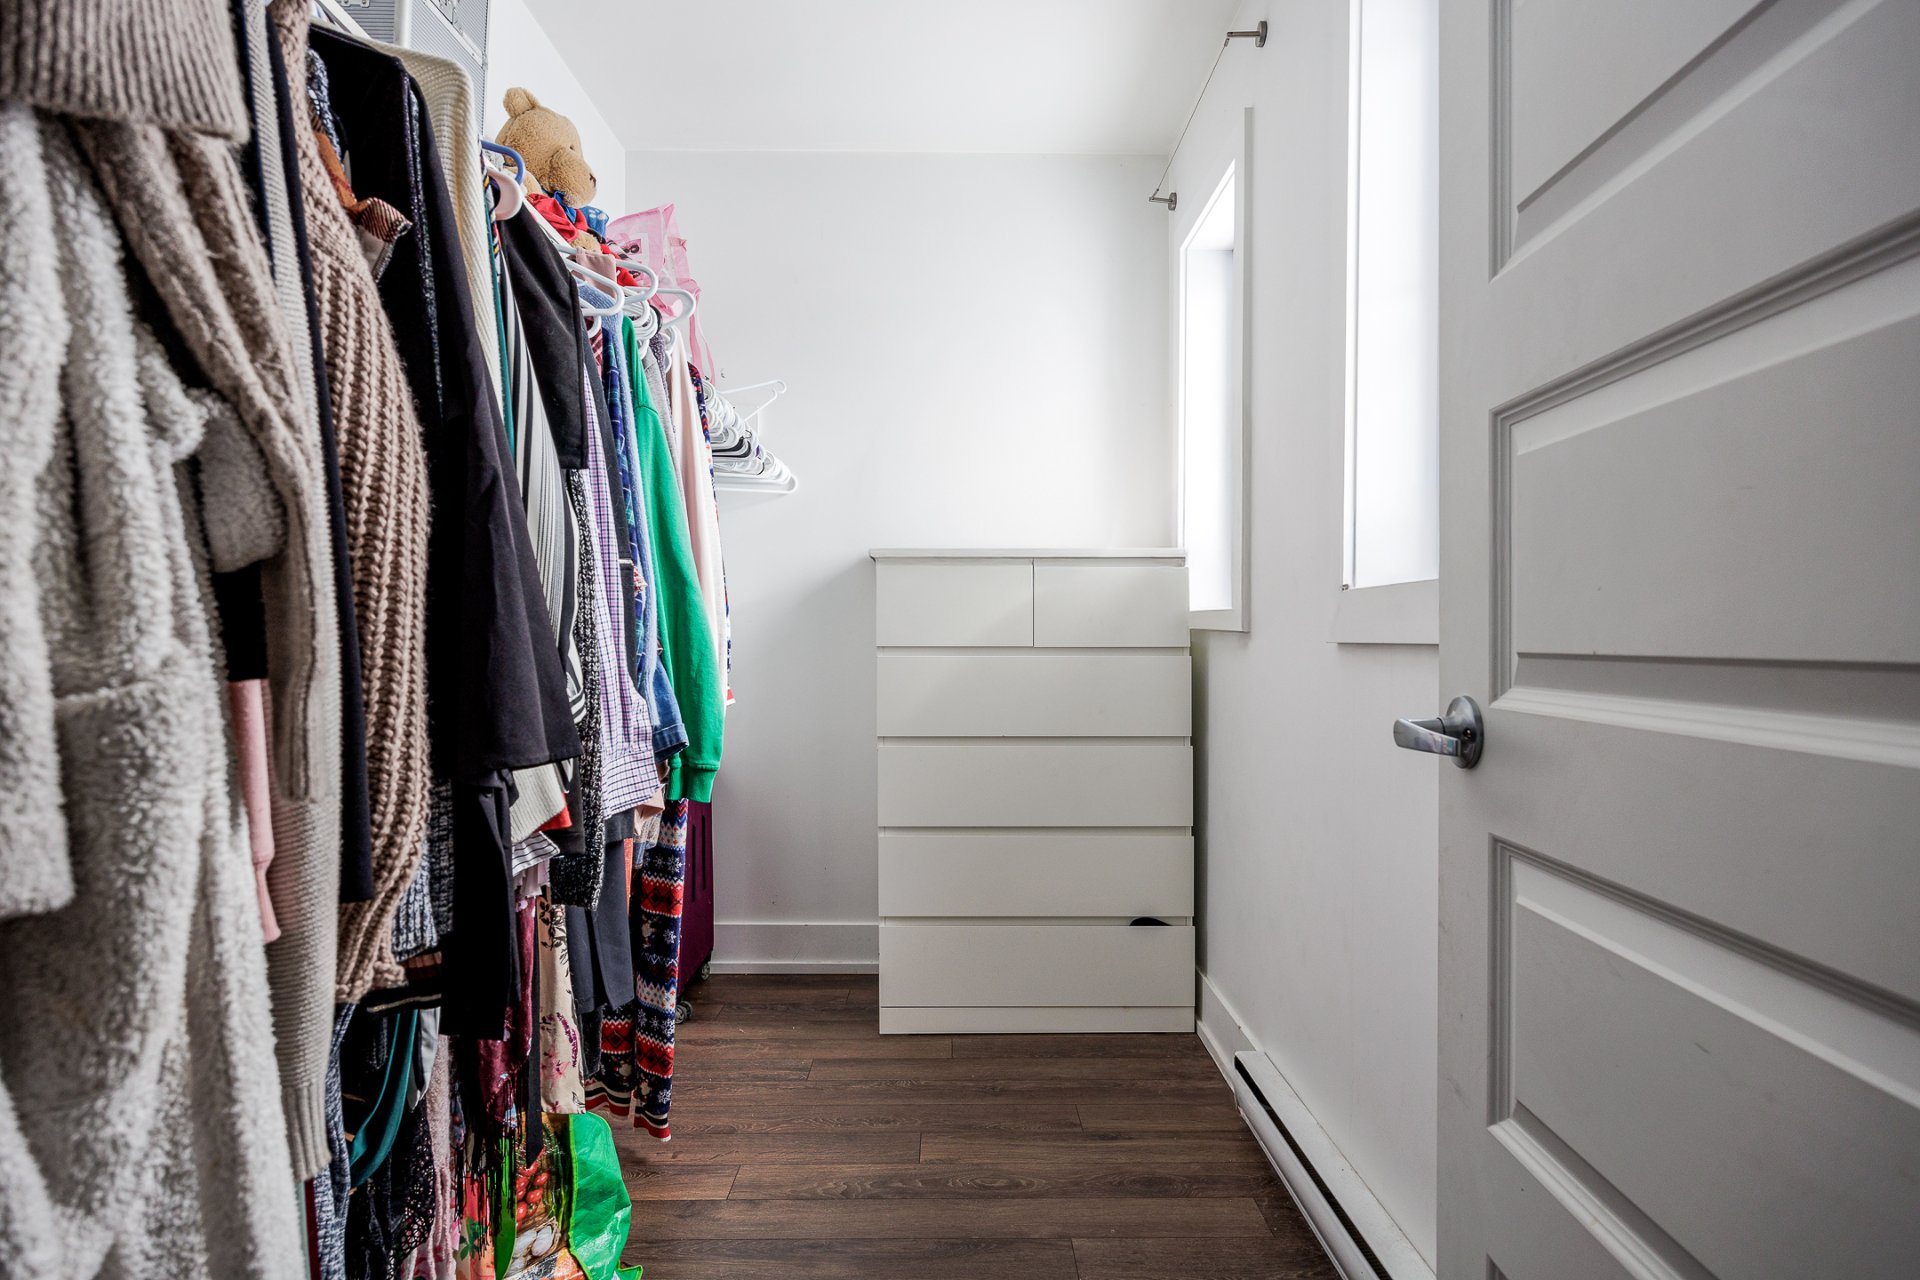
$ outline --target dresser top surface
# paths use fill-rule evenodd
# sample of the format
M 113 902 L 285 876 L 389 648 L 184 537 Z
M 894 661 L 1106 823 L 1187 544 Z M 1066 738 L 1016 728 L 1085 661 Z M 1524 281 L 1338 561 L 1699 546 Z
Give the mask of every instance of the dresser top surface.
M 876 548 L 868 553 L 874 561 L 904 560 L 1131 560 L 1183 563 L 1187 553 L 1181 548 Z

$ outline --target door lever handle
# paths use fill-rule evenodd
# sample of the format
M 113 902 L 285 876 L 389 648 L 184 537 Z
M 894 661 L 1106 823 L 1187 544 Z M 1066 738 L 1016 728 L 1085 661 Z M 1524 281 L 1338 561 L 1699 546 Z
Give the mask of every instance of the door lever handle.
M 1475 767 L 1479 761 L 1484 742 L 1484 726 L 1479 706 L 1469 697 L 1463 695 L 1453 699 L 1444 717 L 1423 719 L 1396 719 L 1393 728 L 1394 743 L 1399 747 L 1452 757 L 1459 768 L 1468 769 Z

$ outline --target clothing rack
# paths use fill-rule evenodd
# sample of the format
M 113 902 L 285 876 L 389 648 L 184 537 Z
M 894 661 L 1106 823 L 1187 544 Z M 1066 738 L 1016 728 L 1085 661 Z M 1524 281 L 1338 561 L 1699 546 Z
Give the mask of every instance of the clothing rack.
M 798 478 L 780 457 L 769 449 L 766 453 L 770 464 L 767 470 L 757 475 L 747 475 L 715 470 L 715 487 L 722 490 L 763 492 L 784 494 L 794 492 L 798 487 Z M 717 389 L 729 399 L 748 392 L 770 390 L 772 394 L 751 410 L 740 414 L 743 424 L 751 424 L 759 419 L 769 405 L 786 393 L 788 385 L 780 378 L 742 386 Z M 755 435 L 764 444 L 764 433 L 756 430 Z

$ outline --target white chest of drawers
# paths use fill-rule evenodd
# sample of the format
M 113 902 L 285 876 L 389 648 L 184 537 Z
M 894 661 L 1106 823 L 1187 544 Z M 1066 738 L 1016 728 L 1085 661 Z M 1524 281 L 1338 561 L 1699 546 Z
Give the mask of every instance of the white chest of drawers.
M 1186 575 L 1179 552 L 875 550 L 879 798 L 880 1030 L 884 1033 L 1192 1031 L 1194 976 L 1191 720 Z

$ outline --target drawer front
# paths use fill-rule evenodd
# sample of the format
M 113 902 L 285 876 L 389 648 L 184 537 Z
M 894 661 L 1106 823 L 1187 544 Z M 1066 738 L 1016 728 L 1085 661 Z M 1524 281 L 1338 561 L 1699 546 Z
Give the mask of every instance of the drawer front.
M 1186 737 L 1190 732 L 1191 676 L 1188 654 L 1152 652 L 1049 653 L 1037 650 L 1025 653 L 881 653 L 878 658 L 878 733 L 882 736 Z
M 1192 750 L 1182 742 L 1033 743 L 993 740 L 935 744 L 884 742 L 879 745 L 879 825 L 883 827 L 1186 827 L 1192 825 Z
M 879 646 L 1031 646 L 1033 634 L 1032 562 L 1018 560 L 999 562 L 881 562 L 876 567 L 876 641 Z
M 1189 642 L 1186 572 L 1184 565 L 1041 561 L 1034 565 L 1034 645 L 1061 647 L 1185 647 Z
M 1187 926 L 992 924 L 881 924 L 880 929 L 880 1001 L 883 1006 L 1013 1007 L 1020 1006 L 1191 1006 L 1194 994 L 1194 930 Z
M 885 831 L 879 837 L 879 911 L 882 916 L 1044 917 L 1192 917 L 1194 893 L 1193 837 L 1181 832 L 1020 832 L 984 831 Z

